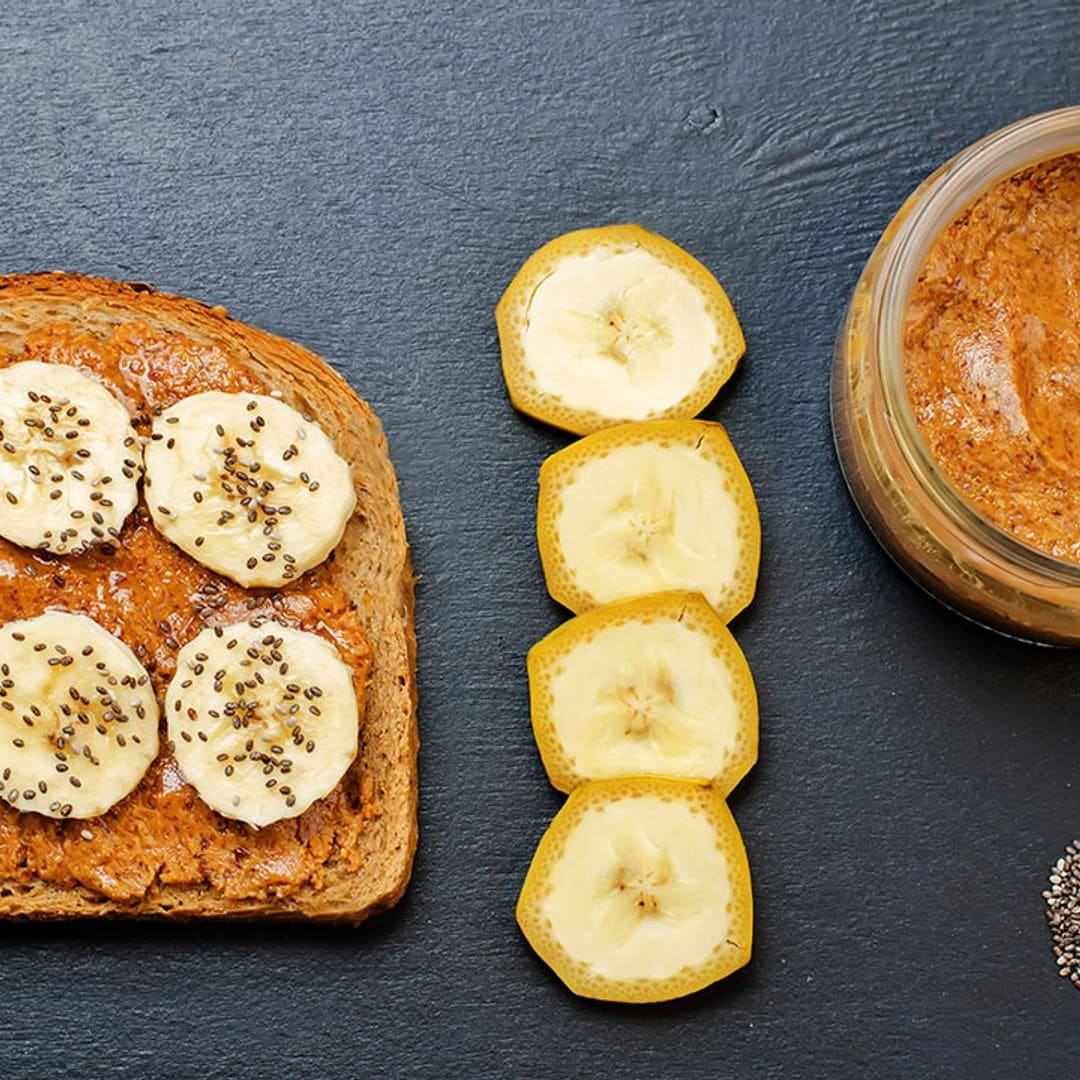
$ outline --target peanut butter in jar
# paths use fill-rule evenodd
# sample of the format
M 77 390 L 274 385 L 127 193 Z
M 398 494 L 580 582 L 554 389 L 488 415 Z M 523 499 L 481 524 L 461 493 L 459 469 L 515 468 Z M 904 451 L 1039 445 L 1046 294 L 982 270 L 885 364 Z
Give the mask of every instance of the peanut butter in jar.
M 985 626 L 1038 643 L 1080 646 L 1080 276 L 1080 106 L 1020 120 L 959 152 L 916 189 L 890 222 L 859 278 L 838 337 L 832 384 L 833 427 L 840 463 L 855 502 L 881 545 L 918 584 L 952 609 Z
M 1056 557 L 1080 562 L 1080 154 L 1070 154 L 1027 167 L 988 190 L 937 236 L 910 291 L 904 323 L 903 349 L 906 387 L 919 431 L 942 471 L 981 514 L 1022 542 Z

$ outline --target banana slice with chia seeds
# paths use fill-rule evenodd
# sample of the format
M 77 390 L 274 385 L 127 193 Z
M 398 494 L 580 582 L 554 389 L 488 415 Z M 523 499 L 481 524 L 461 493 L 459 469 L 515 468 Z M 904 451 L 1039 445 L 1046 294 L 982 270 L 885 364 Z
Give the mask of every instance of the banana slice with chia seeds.
M 23 360 L 0 370 L 0 535 L 19 545 L 60 554 L 76 554 L 94 545 L 115 540 L 137 501 L 137 483 L 142 470 L 142 452 L 127 410 L 100 383 L 71 366 Z
M 504 375 L 513 405 L 527 414 L 581 435 L 629 420 L 693 417 L 710 401 L 731 374 L 745 350 L 743 334 L 725 291 L 713 275 L 690 254 L 664 238 L 635 225 L 617 225 L 571 232 L 541 247 L 520 269 L 496 307 Z
M 586 783 L 572 793 L 542 838 L 527 875 L 517 906 L 517 920 L 530 945 L 575 994 L 604 1000 L 641 1003 L 667 1000 L 696 991 L 742 967 L 750 958 L 752 935 L 752 894 L 747 856 L 736 823 L 717 790 L 689 781 L 652 777 L 632 777 Z
M 171 541 L 202 564 L 246 587 L 280 587 L 324 560 L 340 540 L 357 501 L 349 468 L 320 427 L 272 396 L 211 391 L 186 397 L 156 417 L 146 455 L 146 499 L 156 527 Z
M 178 652 L 176 672 L 168 688 L 165 705 L 169 735 L 180 770 L 212 810 L 258 827 L 298 815 L 334 789 L 355 757 L 358 749 L 359 713 L 351 670 L 327 639 L 257 618 L 248 622 L 204 630 Z
M 550 457 L 539 470 L 538 543 L 548 590 L 554 599 L 576 612 L 629 597 L 674 589 L 700 591 L 726 622 L 750 603 L 755 591 L 760 551 L 760 524 L 751 485 L 722 426 L 699 420 L 628 423 L 589 435 Z
M 547 774 L 555 787 L 567 793 L 586 780 L 645 774 L 710 780 L 724 795 L 734 787 L 756 761 L 758 742 L 757 698 L 750 669 L 736 640 L 700 593 L 674 591 L 644 596 L 596 608 L 566 622 L 529 650 L 528 663 L 533 729 Z
M 90 818 L 104 813 L 133 790 L 158 752 L 158 706 L 147 673 L 128 647 L 87 616 L 50 611 L 30 619 L 13 621 L 0 628 L 0 797 L 15 808 L 57 818 Z

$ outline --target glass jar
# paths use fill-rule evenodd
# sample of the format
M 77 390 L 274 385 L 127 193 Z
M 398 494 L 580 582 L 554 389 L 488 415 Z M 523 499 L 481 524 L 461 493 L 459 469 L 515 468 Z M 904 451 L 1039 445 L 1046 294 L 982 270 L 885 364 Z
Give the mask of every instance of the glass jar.
M 987 627 L 1036 643 L 1080 646 L 1080 563 L 1053 557 L 1023 543 L 980 514 L 950 482 L 931 455 L 919 431 L 905 387 L 902 338 L 907 297 L 929 249 L 941 231 L 974 199 L 1022 168 L 1080 149 L 1080 106 L 1028 117 L 980 140 L 948 161 L 914 191 L 888 226 L 860 276 L 838 337 L 832 384 L 832 420 L 838 455 L 852 496 L 876 538 L 917 583 L 949 607 Z

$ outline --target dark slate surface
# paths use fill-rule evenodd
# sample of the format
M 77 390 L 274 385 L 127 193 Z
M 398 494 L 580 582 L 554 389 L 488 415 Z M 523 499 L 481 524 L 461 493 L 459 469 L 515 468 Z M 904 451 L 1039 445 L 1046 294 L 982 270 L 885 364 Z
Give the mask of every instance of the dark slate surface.
M 1080 13 L 1072 0 L 982 4 L 658 3 L 496 2 L 434 12 L 428 4 L 11 2 L 0 8 L 0 269 L 65 268 L 140 279 L 208 300 L 325 353 L 380 410 L 390 437 L 420 573 L 423 839 L 412 888 L 401 908 L 358 932 L 119 925 L 5 929 L 0 935 L 0 1060 L 5 1077 L 118 1076 L 945 1076 L 1075 1076 L 1080 994 L 1055 975 L 1040 895 L 1046 867 L 1080 828 L 1080 674 L 1075 657 L 1001 641 L 948 615 L 896 573 L 860 527 L 835 468 L 827 423 L 827 383 L 834 332 L 859 268 L 902 197 L 947 155 L 1002 123 L 1080 98 L 1076 61 Z M 757 905 L 755 960 L 747 971 L 693 999 L 650 1010 L 610 1007 L 573 1000 L 528 951 L 513 924 L 513 902 L 536 841 L 561 800 L 547 788 L 528 731 L 524 652 L 563 616 L 545 597 L 532 536 L 536 467 L 565 437 L 517 417 L 503 396 L 491 308 L 522 258 L 567 228 L 637 219 L 690 248 L 726 283 L 751 345 L 744 368 L 708 414 L 727 424 L 759 493 L 766 543 L 759 599 L 735 626 L 758 677 L 762 706 L 763 761 L 732 800 L 751 852 Z

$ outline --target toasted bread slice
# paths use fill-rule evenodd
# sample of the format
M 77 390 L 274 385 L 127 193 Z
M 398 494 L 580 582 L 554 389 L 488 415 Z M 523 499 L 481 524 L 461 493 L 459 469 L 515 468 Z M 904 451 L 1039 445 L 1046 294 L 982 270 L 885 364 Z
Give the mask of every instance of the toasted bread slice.
M 105 338 L 126 323 L 137 321 L 162 334 L 179 333 L 198 343 L 218 346 L 299 410 L 316 417 L 356 477 L 358 505 L 336 553 L 332 576 L 357 603 L 364 629 L 375 650 L 357 768 L 371 781 L 375 811 L 360 833 L 360 871 L 329 862 L 321 888 L 306 885 L 285 897 L 230 899 L 208 884 L 186 885 L 155 884 L 141 901 L 117 903 L 84 886 L 59 886 L 39 879 L 28 882 L 0 881 L 0 915 L 45 918 L 100 916 L 258 918 L 300 918 L 355 923 L 398 902 L 408 882 L 417 840 L 417 750 L 413 576 L 395 475 L 380 422 L 368 406 L 326 362 L 296 344 L 229 318 L 225 309 L 162 293 L 140 283 L 121 283 L 73 274 L 47 273 L 0 277 L 0 354 L 20 354 L 27 334 L 55 322 L 67 323 L 88 334 Z

